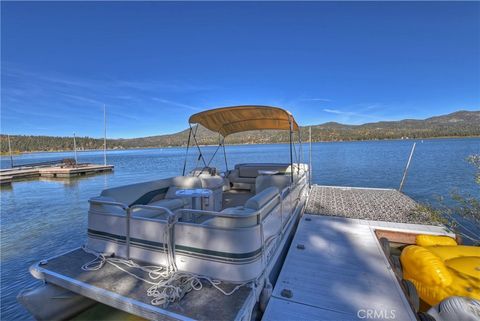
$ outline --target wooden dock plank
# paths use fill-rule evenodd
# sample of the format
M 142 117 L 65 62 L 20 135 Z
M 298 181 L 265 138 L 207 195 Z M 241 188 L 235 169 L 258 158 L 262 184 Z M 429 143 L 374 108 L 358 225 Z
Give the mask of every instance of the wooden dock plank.
M 12 176 L 0 176 L 0 184 L 3 185 L 11 184 L 12 180 L 13 180 Z
M 98 165 L 90 164 L 86 166 L 72 167 L 58 167 L 60 166 L 41 168 L 39 170 L 40 176 L 45 177 L 70 177 L 75 176 L 92 174 L 100 172 L 110 171 L 113 170 L 113 165 Z
M 55 177 L 64 178 L 94 174 L 104 172 L 113 171 L 114 165 L 109 165 L 85 164 L 81 164 L 73 167 L 58 165 L 35 167 L 21 168 L 5 169 L 0 172 L 0 181 L 7 180 L 9 176 L 12 181 L 36 177 Z

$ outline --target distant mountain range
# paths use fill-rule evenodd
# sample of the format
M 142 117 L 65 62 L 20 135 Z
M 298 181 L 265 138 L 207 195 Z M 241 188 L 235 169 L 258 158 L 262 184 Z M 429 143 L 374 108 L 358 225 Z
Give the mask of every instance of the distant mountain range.
M 455 137 L 480 136 L 480 111 L 458 111 L 451 114 L 433 117 L 422 120 L 408 119 L 397 121 L 384 121 L 359 125 L 348 125 L 332 122 L 312 126 L 312 141 L 342 141 L 414 138 Z M 73 149 L 73 137 L 35 136 L 14 135 L 10 137 L 13 151 L 19 152 L 38 151 L 57 151 Z M 186 145 L 188 134 L 188 129 L 180 132 L 171 134 L 129 139 L 108 139 L 107 144 L 109 149 L 120 149 L 149 148 Z M 282 131 L 256 131 L 234 134 L 226 138 L 226 144 L 242 144 L 275 143 L 287 142 L 289 138 L 288 132 Z M 77 137 L 77 149 L 82 150 L 103 148 L 103 139 L 98 139 L 87 137 Z M 198 144 L 206 145 L 218 143 L 218 135 L 200 126 L 197 133 Z M 1 147 L 1 153 L 8 152 L 8 146 L 5 135 L 0 135 Z M 308 127 L 301 127 L 302 141 L 308 141 Z

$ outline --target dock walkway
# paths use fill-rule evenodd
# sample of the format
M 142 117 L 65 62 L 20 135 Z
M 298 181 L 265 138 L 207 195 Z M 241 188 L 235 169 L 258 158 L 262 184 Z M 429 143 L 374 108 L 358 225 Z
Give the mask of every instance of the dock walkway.
M 391 266 L 379 243 L 377 233 L 384 231 L 429 234 L 447 234 L 443 227 L 430 225 L 412 224 L 419 222 L 418 217 L 410 214 L 417 206 L 415 202 L 407 196 L 395 190 L 380 189 L 313 186 L 305 213 L 302 217 L 262 320 L 324 320 L 347 321 L 368 319 L 367 313 L 376 320 L 417 320 Z
M 370 310 L 377 314 L 376 320 L 417 320 L 379 244 L 375 232 L 376 228 L 410 232 L 443 234 L 444 230 L 440 227 L 421 225 L 382 222 L 334 217 L 305 214 L 301 220 L 264 316 L 262 320 L 362 320 Z

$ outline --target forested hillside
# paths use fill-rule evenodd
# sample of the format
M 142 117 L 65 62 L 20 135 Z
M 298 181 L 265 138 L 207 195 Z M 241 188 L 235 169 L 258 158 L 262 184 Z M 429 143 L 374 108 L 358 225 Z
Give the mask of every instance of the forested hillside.
M 387 121 L 357 125 L 345 125 L 333 122 L 312 126 L 312 141 L 341 141 L 406 138 L 458 137 L 473 136 L 480 136 L 480 111 L 459 111 L 451 114 L 429 118 L 424 120 L 415 120 Z M 27 136 L 15 135 L 10 137 L 12 149 L 16 152 L 73 150 L 73 137 Z M 186 144 L 188 135 L 188 130 L 173 134 L 129 139 L 108 139 L 107 144 L 109 149 L 150 148 L 172 146 L 182 146 Z M 282 131 L 254 131 L 235 134 L 227 137 L 226 144 L 274 143 L 287 142 L 289 138 L 288 132 Z M 98 139 L 87 137 L 76 137 L 77 149 L 82 150 L 103 148 L 103 139 Z M 219 136 L 200 126 L 197 135 L 199 144 L 216 144 Z M 5 135 L 0 135 L 1 149 L 2 153 L 8 152 L 8 146 Z M 303 141 L 308 140 L 308 127 L 301 128 Z

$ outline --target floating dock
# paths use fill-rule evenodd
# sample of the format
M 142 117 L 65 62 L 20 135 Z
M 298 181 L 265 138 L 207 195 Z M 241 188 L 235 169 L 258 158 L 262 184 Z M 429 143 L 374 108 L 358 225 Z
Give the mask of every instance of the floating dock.
M 58 164 L 45 166 L 31 167 L 21 167 L 9 169 L 4 169 L 0 171 L 0 181 L 3 185 L 5 182 L 10 182 L 18 180 L 42 177 L 57 178 L 66 178 L 89 175 L 99 173 L 112 171 L 114 167 L 113 165 L 105 165 L 89 164 L 84 164 L 70 165 Z
M 13 179 L 13 177 L 12 176 L 8 176 L 4 175 L 6 176 L 1 176 L 0 179 L 0 185 L 10 185 Z
M 443 227 L 417 224 L 420 220 L 414 212 L 417 204 L 407 196 L 395 190 L 385 189 L 351 188 L 320 186 L 313 186 L 305 213 L 302 217 L 262 320 L 362 320 L 374 314 L 376 320 L 418 320 L 378 240 L 379 235 L 391 233 L 424 234 L 448 234 Z
M 69 177 L 82 176 L 94 174 L 99 173 L 112 171 L 114 167 L 113 165 L 104 165 L 88 164 L 83 165 L 79 165 L 74 167 L 61 167 L 61 166 L 41 168 L 39 169 L 39 173 L 41 177 Z

